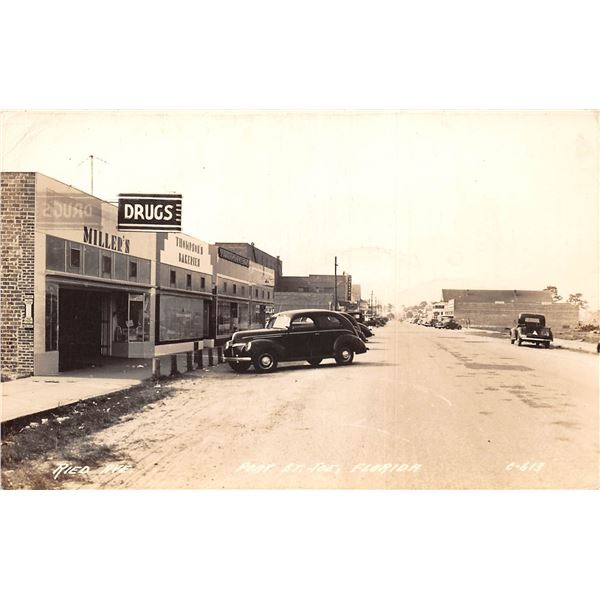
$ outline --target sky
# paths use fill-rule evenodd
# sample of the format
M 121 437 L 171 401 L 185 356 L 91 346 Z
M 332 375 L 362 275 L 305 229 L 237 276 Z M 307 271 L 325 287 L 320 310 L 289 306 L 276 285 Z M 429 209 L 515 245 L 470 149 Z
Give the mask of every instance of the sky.
M 6 171 L 37 171 L 90 193 L 90 153 L 94 156 L 94 195 L 109 201 L 126 192 L 177 192 L 183 194 L 183 232 L 206 241 L 247 241 L 282 259 L 284 275 L 333 273 L 334 257 L 338 256 L 339 272 L 346 271 L 361 285 L 364 299 L 371 295 L 397 306 L 441 298 L 441 288 L 538 289 L 555 284 L 562 296 L 581 291 L 593 309 L 599 306 L 599 113 L 591 111 L 409 112 L 127 112 L 68 111 L 64 112 L 7 112 L 0 114 L 0 169 Z

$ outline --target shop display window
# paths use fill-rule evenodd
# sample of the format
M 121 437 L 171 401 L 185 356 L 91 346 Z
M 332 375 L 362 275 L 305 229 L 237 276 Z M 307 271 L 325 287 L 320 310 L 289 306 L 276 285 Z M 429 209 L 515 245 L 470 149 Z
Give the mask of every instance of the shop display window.
M 199 298 L 188 298 L 167 294 L 161 294 L 159 300 L 159 341 L 167 341 L 197 339 L 201 339 L 207 335 L 208 331 L 208 303 Z
M 148 294 L 129 294 L 129 318 L 127 322 L 128 334 L 128 342 L 140 342 L 149 341 L 149 328 L 150 322 L 149 299 Z

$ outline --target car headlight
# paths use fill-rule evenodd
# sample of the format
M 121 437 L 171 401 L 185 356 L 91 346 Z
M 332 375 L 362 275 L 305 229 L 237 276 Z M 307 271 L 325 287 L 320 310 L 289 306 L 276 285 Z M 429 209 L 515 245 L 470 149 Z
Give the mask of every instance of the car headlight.
M 232 343 L 231 339 L 230 341 L 229 339 L 225 344 L 225 349 L 229 349 L 231 347 Z
M 252 342 L 250 341 L 245 344 L 244 349 L 245 351 L 249 351 L 251 348 Z

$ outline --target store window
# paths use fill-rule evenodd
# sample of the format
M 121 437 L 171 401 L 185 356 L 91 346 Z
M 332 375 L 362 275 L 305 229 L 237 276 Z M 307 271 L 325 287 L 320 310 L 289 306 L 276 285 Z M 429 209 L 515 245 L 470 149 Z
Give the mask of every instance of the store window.
M 176 271 L 174 270 L 170 270 L 170 285 L 174 287 L 176 286 Z
M 138 266 L 137 261 L 133 260 L 129 260 L 129 279 L 135 281 L 137 281 L 138 270 Z
M 255 298 L 258 298 L 258 289 L 255 289 Z
M 223 292 L 225 293 L 227 292 L 228 286 L 227 282 L 223 282 Z
M 201 339 L 208 334 L 208 303 L 202 299 L 194 298 L 186 298 L 162 293 L 159 298 L 159 341 Z
M 113 340 L 116 342 L 147 342 L 150 338 L 150 301 L 149 294 L 132 294 L 122 293 L 118 296 L 113 317 Z
M 201 277 L 201 288 L 204 289 L 205 289 L 206 285 L 206 282 L 205 277 Z
M 128 342 L 140 342 L 149 341 L 150 317 L 150 306 L 148 294 L 129 294 L 129 318 L 126 324 L 128 329 Z
M 46 268 L 50 270 L 60 271 L 65 272 L 65 240 L 51 236 L 46 236 Z
M 236 295 L 237 293 L 237 285 L 235 284 L 233 284 L 233 294 Z
M 54 351 L 58 349 L 58 285 L 49 283 L 46 285 L 45 328 L 45 351 Z
M 102 273 L 102 277 L 108 278 L 112 278 L 112 259 L 111 255 L 105 254 L 103 252 L 101 263 L 102 267 L 101 269 Z
M 267 291 L 267 299 L 270 299 L 270 291 Z

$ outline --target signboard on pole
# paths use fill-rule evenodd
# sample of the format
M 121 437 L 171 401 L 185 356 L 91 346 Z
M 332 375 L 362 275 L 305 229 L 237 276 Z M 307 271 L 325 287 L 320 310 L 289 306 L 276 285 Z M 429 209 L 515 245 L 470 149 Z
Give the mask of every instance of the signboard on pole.
M 119 194 L 118 219 L 118 231 L 143 231 L 150 232 L 181 231 L 182 194 Z

